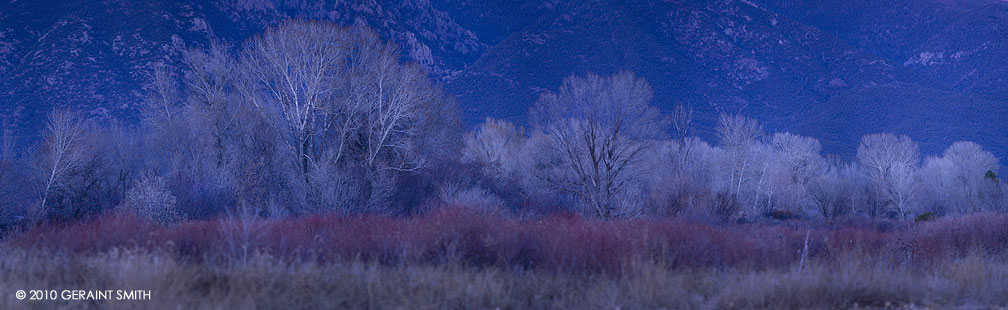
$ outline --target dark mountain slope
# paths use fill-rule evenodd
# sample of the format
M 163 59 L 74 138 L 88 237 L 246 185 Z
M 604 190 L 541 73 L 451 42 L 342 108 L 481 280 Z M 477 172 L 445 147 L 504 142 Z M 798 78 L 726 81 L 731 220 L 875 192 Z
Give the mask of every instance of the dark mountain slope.
M 878 55 L 860 49 L 834 35 L 746 1 L 627 2 L 596 1 L 570 5 L 552 16 L 531 19 L 524 30 L 510 36 L 489 50 L 475 63 L 449 82 L 449 89 L 459 95 L 471 124 L 487 116 L 499 117 L 522 123 L 528 107 L 542 90 L 556 88 L 567 75 L 589 72 L 606 74 L 620 70 L 632 70 L 652 81 L 656 92 L 656 104 L 668 111 L 677 102 L 689 104 L 697 111 L 700 130 L 708 139 L 718 113 L 742 113 L 759 118 L 772 130 L 784 130 L 815 136 L 827 133 L 851 137 L 825 142 L 830 152 L 852 154 L 864 128 L 902 128 L 883 123 L 878 126 L 858 126 L 862 119 L 838 119 L 825 123 L 823 115 L 858 117 L 857 104 L 846 102 L 886 89 L 885 94 L 943 94 L 939 96 L 916 96 L 918 100 L 905 100 L 884 96 L 873 103 L 898 111 L 935 108 L 927 111 L 950 111 L 948 102 L 962 102 L 957 108 L 984 109 L 964 105 L 980 103 L 952 90 L 941 82 Z M 946 138 L 910 125 L 904 132 L 928 144 L 936 144 Z M 1000 149 L 997 140 L 988 144 Z M 938 123 L 931 126 L 940 128 L 946 124 Z
M 763 0 L 764 5 L 836 36 L 862 50 L 882 57 L 895 64 L 906 66 L 924 76 L 941 82 L 952 89 L 971 94 L 979 94 L 993 100 L 1002 101 L 1008 97 L 1008 19 L 1008 2 L 997 0 L 906 0 L 884 1 L 858 0 L 825 0 L 803 1 Z
M 1008 122 L 1004 121 L 1008 113 L 1008 106 L 1003 102 L 992 101 L 976 96 L 970 96 L 955 92 L 936 90 L 913 85 L 896 84 L 863 88 L 840 94 L 801 113 L 802 125 L 806 134 L 820 138 L 824 152 L 852 156 L 861 137 L 867 134 L 885 132 L 908 134 L 921 145 L 921 151 L 926 154 L 938 154 L 954 142 L 965 140 L 976 142 L 991 150 L 1001 158 L 1008 158 L 1004 133 L 1008 133 Z
M 0 14 L 5 35 L 2 39 L 12 46 L 3 57 L 5 65 L 0 80 L 3 90 L 0 96 L 0 110 L 8 121 L 20 125 L 35 124 L 53 107 L 74 106 L 96 117 L 115 117 L 129 119 L 135 115 L 130 107 L 138 99 L 138 86 L 146 77 L 146 69 L 156 62 L 172 62 L 187 42 L 205 42 L 212 34 L 198 14 L 188 5 L 176 3 L 118 1 L 78 2 L 19 1 L 5 6 Z
M 181 49 L 219 39 L 236 46 L 253 34 L 289 18 L 325 19 L 344 24 L 363 22 L 402 47 L 404 56 L 425 66 L 434 78 L 444 80 L 449 91 L 458 96 L 471 126 L 489 115 L 523 123 L 528 109 L 541 91 L 556 88 L 567 75 L 589 73 L 608 74 L 629 69 L 648 79 L 655 88 L 655 103 L 667 111 L 679 101 L 696 109 L 699 133 L 709 139 L 718 113 L 741 113 L 758 118 L 771 130 L 788 131 L 820 138 L 828 151 L 851 156 L 861 135 L 881 130 L 909 134 L 934 152 L 953 139 L 976 140 L 1008 159 L 1004 108 L 1008 96 L 1008 2 L 988 0 L 910 0 L 880 1 L 856 0 L 788 1 L 770 0 L 628 1 L 519 0 L 511 1 L 436 0 L 422 1 L 178 1 L 8 1 L 0 4 L 0 113 L 5 123 L 16 125 L 21 136 L 34 137 L 45 114 L 54 107 L 73 106 L 100 118 L 134 119 L 148 69 L 155 64 L 177 65 Z
M 188 46 L 203 46 L 213 39 L 236 45 L 269 26 L 291 18 L 306 18 L 331 20 L 342 24 L 367 23 L 401 47 L 406 57 L 425 66 L 437 79 L 457 72 L 476 59 L 486 48 L 472 33 L 451 21 L 451 16 L 435 9 L 429 3 L 410 1 L 391 3 L 329 1 L 304 6 L 300 1 L 218 1 L 214 2 L 190 1 L 105 0 L 101 1 L 13 1 L 0 4 L 0 112 L 4 123 L 17 127 L 19 136 L 35 138 L 46 113 L 55 107 L 74 107 L 100 119 L 118 118 L 135 121 L 142 87 L 152 66 L 162 64 L 177 67 L 181 52 Z

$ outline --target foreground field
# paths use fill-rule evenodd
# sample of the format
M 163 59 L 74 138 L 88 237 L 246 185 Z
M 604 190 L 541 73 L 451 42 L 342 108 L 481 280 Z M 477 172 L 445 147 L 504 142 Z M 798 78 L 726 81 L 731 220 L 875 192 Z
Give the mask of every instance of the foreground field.
M 308 218 L 277 221 L 255 220 L 198 221 L 165 228 L 128 217 L 112 216 L 70 225 L 50 225 L 8 235 L 0 246 L 0 309 L 69 307 L 74 308 L 291 309 L 336 308 L 375 309 L 622 309 L 667 308 L 712 309 L 737 308 L 993 308 L 1008 306 L 1008 216 L 988 214 L 923 223 L 857 222 L 826 224 L 752 224 L 723 226 L 672 220 L 628 220 L 604 222 L 568 216 L 539 219 L 511 219 L 453 211 L 412 218 L 369 217 L 353 218 Z M 41 301 L 17 300 L 15 290 L 151 290 L 150 301 Z
M 74 257 L 45 255 L 21 251 L 9 252 L 0 259 L 0 286 L 5 294 L 0 304 L 3 309 L 68 307 L 183 309 L 602 309 L 645 309 L 676 308 L 689 309 L 764 308 L 949 307 L 988 307 L 1008 304 L 1008 266 L 1003 259 L 973 256 L 950 260 L 934 268 L 919 270 L 909 267 L 878 264 L 856 259 L 844 264 L 812 264 L 800 272 L 789 270 L 758 270 L 727 268 L 679 269 L 643 262 L 618 274 L 592 273 L 575 273 L 553 270 L 528 270 L 494 267 L 477 268 L 460 264 L 385 265 L 374 262 L 289 262 L 265 255 L 254 255 L 247 262 L 221 265 L 180 261 L 170 255 L 143 251 L 113 250 L 108 252 Z M 14 299 L 13 290 L 25 288 L 60 288 L 147 289 L 153 293 L 150 301 L 28 301 Z

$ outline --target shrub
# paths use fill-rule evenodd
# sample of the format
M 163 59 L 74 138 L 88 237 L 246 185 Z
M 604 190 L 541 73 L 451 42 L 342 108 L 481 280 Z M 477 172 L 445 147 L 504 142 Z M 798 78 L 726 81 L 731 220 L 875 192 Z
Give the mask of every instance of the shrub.
M 715 195 L 714 206 L 714 214 L 720 219 L 724 221 L 729 221 L 741 216 L 741 205 L 739 202 L 738 197 L 734 194 L 726 192 L 719 192 Z
M 849 177 L 842 175 L 842 172 L 832 170 L 817 178 L 812 181 L 807 190 L 821 215 L 827 220 L 831 220 L 851 213 L 854 207 L 853 197 L 855 189 Z
M 663 216 L 670 216 L 679 214 L 687 207 L 689 197 L 684 186 L 672 183 L 676 181 L 672 181 L 665 183 L 661 183 L 650 190 L 644 202 L 644 209 L 653 214 Z
M 494 214 L 507 213 L 507 207 L 505 201 L 496 195 L 480 187 L 474 187 L 464 188 L 455 184 L 445 184 L 440 190 L 439 197 L 442 202 L 452 206 L 474 209 L 487 214 Z
M 148 175 L 140 180 L 128 191 L 121 207 L 123 209 L 134 213 L 138 216 L 150 219 L 162 225 L 169 225 L 174 224 L 182 220 L 182 216 L 176 206 L 176 198 L 168 189 L 164 178 L 156 175 Z
M 510 177 L 516 170 L 516 161 L 524 140 L 524 129 L 505 121 L 487 118 L 485 122 L 473 132 L 465 136 L 461 160 L 465 163 L 475 163 L 481 166 L 484 174 L 496 180 L 504 180 Z
M 793 211 L 789 210 L 772 210 L 766 214 L 767 217 L 772 219 L 784 221 L 788 220 L 797 219 L 798 217 Z
M 932 221 L 938 218 L 937 214 L 933 212 L 926 212 L 919 215 L 915 218 L 915 222 L 921 222 Z

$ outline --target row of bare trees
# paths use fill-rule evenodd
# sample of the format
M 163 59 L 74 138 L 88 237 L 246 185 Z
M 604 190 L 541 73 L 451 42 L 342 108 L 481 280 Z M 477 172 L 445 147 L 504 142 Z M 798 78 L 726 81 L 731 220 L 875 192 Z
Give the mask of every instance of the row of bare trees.
M 924 213 L 955 214 L 1005 208 L 1005 189 L 997 182 L 998 159 L 973 142 L 956 142 L 942 155 L 929 157 L 922 162 L 918 145 L 907 137 L 884 133 L 864 136 L 858 148 L 854 162 L 824 157 L 818 140 L 789 133 L 766 134 L 757 120 L 741 116 L 721 115 L 714 133 L 719 142 L 715 147 L 691 135 L 692 111 L 680 104 L 666 117 L 651 105 L 651 90 L 647 82 L 627 72 L 607 77 L 592 75 L 570 77 L 557 91 L 543 93 L 530 112 L 532 121 L 529 132 L 504 121 L 489 119 L 466 137 L 463 159 L 475 163 L 498 182 L 517 184 L 522 197 L 568 206 L 585 214 L 605 218 L 646 214 L 690 214 L 730 220 L 750 220 L 766 218 L 834 218 L 851 215 L 906 218 Z
M 184 52 L 181 71 L 154 66 L 137 129 L 114 123 L 100 124 L 72 111 L 56 110 L 49 115 L 40 146 L 19 166 L 11 132 L 5 129 L 0 152 L 0 175 L 7 181 L 0 188 L 5 197 L 28 196 L 26 187 L 37 193 L 37 201 L 0 200 L 5 205 L 0 224 L 23 219 L 71 219 L 119 207 L 167 224 L 186 218 L 236 214 L 283 216 L 311 213 L 416 212 L 442 204 L 472 206 L 493 213 L 532 213 L 565 208 L 598 218 L 683 214 L 729 220 L 801 217 L 835 218 L 850 215 L 906 217 L 922 213 L 953 214 L 1005 208 L 1004 189 L 997 181 L 998 159 L 972 142 L 956 142 L 943 154 L 922 159 L 917 144 L 905 136 L 878 134 L 863 137 L 854 162 L 824 158 L 818 140 L 789 133 L 766 134 L 761 124 L 747 117 L 722 115 L 713 134 L 719 141 L 714 146 L 694 136 L 692 110 L 680 104 L 667 116 L 654 106 L 650 83 L 629 72 L 568 77 L 557 90 L 543 92 L 529 112 L 529 129 L 491 118 L 462 138 L 455 104 L 419 66 L 401 61 L 401 52 L 363 25 L 339 26 L 329 23 L 296 21 L 284 23 L 236 47 L 216 42 Z M 30 205 L 18 211 L 5 206 Z
M 172 95 L 177 86 L 153 87 L 152 104 L 145 118 L 148 127 L 160 129 L 161 147 L 172 158 L 162 173 L 188 184 L 207 183 L 225 193 L 224 197 L 209 197 L 212 202 L 231 201 L 235 204 L 264 204 L 274 206 L 270 212 L 297 213 L 306 211 L 348 213 L 381 209 L 388 204 L 400 175 L 428 167 L 433 157 L 451 149 L 458 123 L 454 105 L 417 65 L 400 61 L 400 53 L 396 47 L 383 42 L 375 32 L 363 25 L 343 27 L 323 22 L 288 22 L 251 39 L 235 52 L 228 46 L 213 43 L 207 50 L 195 49 L 187 52 L 184 62 L 187 66 L 181 85 L 182 95 Z M 180 137 L 178 131 L 196 131 Z
M 159 221 L 184 215 L 190 217 L 213 216 L 239 207 L 261 215 L 284 215 L 308 213 L 354 213 L 387 210 L 402 178 L 443 163 L 443 157 L 457 152 L 460 137 L 456 105 L 419 66 L 401 60 L 401 52 L 364 25 L 341 26 L 323 22 L 292 21 L 277 26 L 236 47 L 214 41 L 204 48 L 191 48 L 183 53 L 181 71 L 155 65 L 152 69 L 138 128 L 109 123 L 100 124 L 72 110 L 56 109 L 49 115 L 40 145 L 25 158 L 22 171 L 39 199 L 9 218 L 32 219 L 75 218 L 118 206 L 144 213 L 159 213 Z M 19 161 L 9 155 L 13 138 L 5 131 L 2 174 L 10 173 L 6 163 Z

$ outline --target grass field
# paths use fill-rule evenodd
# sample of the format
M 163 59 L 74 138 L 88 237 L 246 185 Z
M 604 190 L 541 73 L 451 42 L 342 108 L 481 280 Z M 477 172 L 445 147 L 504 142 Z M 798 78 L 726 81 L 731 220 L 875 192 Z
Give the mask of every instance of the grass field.
M 718 225 L 675 219 L 597 221 L 576 216 L 555 216 L 537 219 L 502 218 L 455 210 L 408 218 L 376 216 L 346 218 L 316 217 L 281 220 L 230 220 L 196 221 L 166 228 L 123 215 L 111 215 L 76 224 L 42 226 L 7 235 L 0 246 L 0 308 L 226 309 L 338 309 L 640 309 L 649 308 L 720 309 L 743 308 L 992 308 L 1008 306 L 1008 215 L 982 214 L 923 223 L 852 220 L 830 223 L 775 223 Z M 15 299 L 15 290 L 52 290 L 151 290 L 150 301 L 32 301 Z

